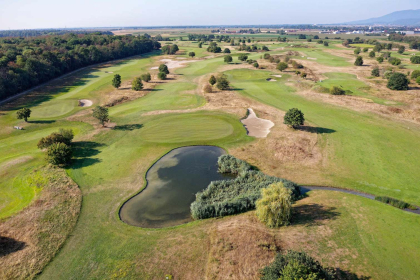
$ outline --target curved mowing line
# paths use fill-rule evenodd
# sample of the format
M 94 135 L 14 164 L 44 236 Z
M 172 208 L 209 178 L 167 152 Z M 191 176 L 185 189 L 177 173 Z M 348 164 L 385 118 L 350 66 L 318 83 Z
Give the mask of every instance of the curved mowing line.
M 323 186 L 300 186 L 301 193 L 304 194 L 312 190 L 319 190 L 334 191 L 351 194 L 373 200 L 375 200 L 375 196 L 370 194 L 365 193 L 352 190 L 338 188 Z M 397 208 L 398 209 L 415 214 L 420 215 L 420 209 L 418 206 L 412 205 L 417 208 L 416 210 L 412 210 L 407 208 L 403 209 Z

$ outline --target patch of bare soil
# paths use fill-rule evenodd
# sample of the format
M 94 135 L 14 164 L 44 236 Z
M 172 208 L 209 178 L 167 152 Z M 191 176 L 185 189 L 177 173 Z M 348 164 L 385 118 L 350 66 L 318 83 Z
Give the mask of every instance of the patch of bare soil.
M 70 179 L 66 175 L 64 171 L 59 169 L 45 168 L 43 171 L 49 182 L 41 192 L 41 196 L 29 206 L 14 216 L 0 223 L 0 279 L 33 279 L 53 257 L 61 247 L 68 236 L 75 226 L 80 211 L 81 203 L 81 193 L 77 185 Z
M 270 127 L 271 129 L 274 125 L 273 121 L 262 119 L 257 117 L 254 111 L 250 108 L 248 108 L 248 110 L 249 114 L 247 118 L 240 121 L 245 125 L 245 126 L 248 132 L 248 135 L 251 136 L 258 138 L 266 138 L 269 133 L 270 133 Z

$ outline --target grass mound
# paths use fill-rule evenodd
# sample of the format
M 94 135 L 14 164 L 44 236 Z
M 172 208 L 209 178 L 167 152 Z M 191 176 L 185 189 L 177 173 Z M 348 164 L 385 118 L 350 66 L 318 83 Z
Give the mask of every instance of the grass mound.
M 224 173 L 239 174 L 235 179 L 229 180 L 213 181 L 204 191 L 196 193 L 196 200 L 191 205 L 191 212 L 194 219 L 204 219 L 214 217 L 219 217 L 241 213 L 254 209 L 256 201 L 261 197 L 261 189 L 265 188 L 274 183 L 282 182 L 286 188 L 291 189 L 293 200 L 296 200 L 300 194 L 299 186 L 293 182 L 280 178 L 269 176 L 259 171 L 253 170 L 249 164 L 241 160 L 229 155 L 223 155 L 218 159 L 219 171 Z
M 403 201 L 388 197 L 384 196 L 376 196 L 375 199 L 376 200 L 390 205 L 400 209 L 404 209 L 408 208 L 414 210 L 418 209 L 414 206 L 410 204 Z

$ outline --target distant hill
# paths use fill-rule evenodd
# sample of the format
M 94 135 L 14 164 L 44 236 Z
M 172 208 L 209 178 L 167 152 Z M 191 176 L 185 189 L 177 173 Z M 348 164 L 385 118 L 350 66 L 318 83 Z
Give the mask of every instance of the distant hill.
M 415 26 L 420 25 L 420 9 L 418 10 L 406 10 L 394 12 L 381 17 L 373 18 L 369 19 L 350 22 L 345 23 L 350 25 L 373 25 L 377 24 L 388 25 L 408 25 Z

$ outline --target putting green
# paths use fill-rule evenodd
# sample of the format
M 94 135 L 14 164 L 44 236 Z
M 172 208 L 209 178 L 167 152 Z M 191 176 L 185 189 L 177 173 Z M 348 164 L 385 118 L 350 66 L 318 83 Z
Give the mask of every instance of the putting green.
M 139 136 L 144 140 L 149 142 L 164 143 L 178 143 L 195 141 L 214 140 L 223 138 L 229 136 L 234 132 L 234 128 L 227 117 L 211 114 L 187 114 L 183 115 L 165 116 L 153 121 L 146 123 Z

